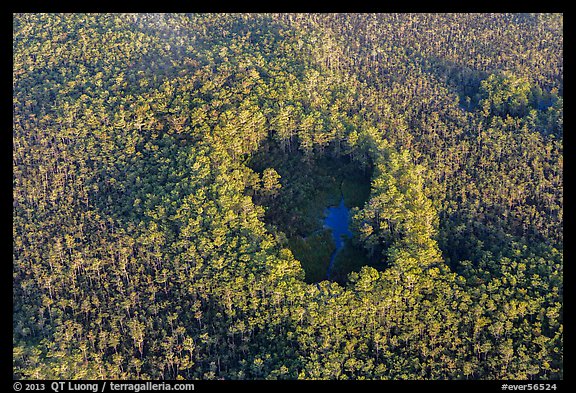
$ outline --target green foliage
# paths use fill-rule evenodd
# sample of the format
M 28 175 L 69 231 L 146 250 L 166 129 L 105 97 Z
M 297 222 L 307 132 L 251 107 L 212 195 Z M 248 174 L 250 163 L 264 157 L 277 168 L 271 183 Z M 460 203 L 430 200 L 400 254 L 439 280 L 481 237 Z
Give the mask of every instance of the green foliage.
M 517 117 L 522 117 L 527 115 L 530 95 L 530 83 L 525 79 L 518 78 L 508 73 L 490 75 L 487 79 L 482 81 L 480 85 L 480 94 L 481 98 L 480 105 L 484 114 L 487 116 L 491 114 L 504 117 L 508 114 Z
M 562 379 L 563 370 L 563 16 L 558 14 L 44 14 L 13 14 L 13 377 L 21 379 Z M 339 203 L 341 196 L 354 211 L 354 236 L 336 258 L 335 281 L 324 280 L 334 243 L 320 223 L 325 207 Z
M 295 258 L 300 261 L 305 272 L 305 281 L 309 283 L 319 282 L 325 280 L 330 258 L 336 247 L 330 230 L 322 230 L 312 234 L 305 238 L 295 236 L 289 239 L 288 246 L 293 253 Z
M 370 180 L 358 174 L 343 179 L 341 185 L 341 191 L 346 207 L 350 208 L 357 207 L 361 208 L 369 198 L 370 192 Z
M 281 187 L 279 180 L 282 177 L 272 168 L 268 168 L 264 170 L 262 177 L 262 190 L 266 193 L 270 195 L 275 195 Z
M 335 281 L 341 283 L 346 283 L 349 273 L 359 271 L 365 266 L 373 266 L 381 269 L 384 267 L 379 264 L 379 259 L 372 260 L 368 257 L 364 248 L 349 239 L 345 239 L 343 248 L 336 254 L 333 269 L 331 272 L 331 278 Z

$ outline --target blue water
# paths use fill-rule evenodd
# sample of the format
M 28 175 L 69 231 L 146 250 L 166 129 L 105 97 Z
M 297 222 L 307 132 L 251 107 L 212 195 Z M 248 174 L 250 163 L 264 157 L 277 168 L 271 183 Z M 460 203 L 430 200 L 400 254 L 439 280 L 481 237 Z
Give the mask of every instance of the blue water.
M 343 248 L 344 244 L 343 236 L 351 237 L 352 233 L 349 229 L 349 209 L 344 204 L 344 200 L 342 197 L 340 204 L 336 207 L 331 207 L 327 208 L 327 214 L 324 220 L 324 226 L 331 229 L 336 246 L 336 250 L 332 254 L 327 274 L 329 280 L 331 273 L 336 255 Z

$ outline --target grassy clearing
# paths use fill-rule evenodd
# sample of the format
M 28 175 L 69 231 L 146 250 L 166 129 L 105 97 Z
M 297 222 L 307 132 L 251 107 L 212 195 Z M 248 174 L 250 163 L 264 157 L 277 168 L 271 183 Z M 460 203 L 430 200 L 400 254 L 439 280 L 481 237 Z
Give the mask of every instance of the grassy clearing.
M 309 283 L 318 282 L 326 279 L 326 274 L 328 267 L 330 258 L 336 247 L 330 230 L 323 230 L 305 238 L 298 236 L 294 236 L 288 240 L 288 248 L 292 251 L 295 258 L 300 261 L 305 272 L 305 281 Z
M 332 206 L 338 206 L 343 195 L 346 207 L 350 208 L 355 207 L 362 207 L 369 197 L 370 191 L 370 178 L 359 174 L 356 168 L 351 164 L 333 159 L 322 159 L 317 162 L 315 166 L 313 175 L 311 176 L 313 187 L 307 195 L 301 199 L 298 207 L 294 212 L 300 221 L 301 235 L 306 235 L 320 229 L 323 225 L 322 221 L 325 216 L 326 208 Z
M 278 147 L 271 143 L 258 154 L 253 157 L 250 166 L 260 174 L 265 168 L 272 167 L 280 174 L 281 189 L 276 199 L 267 202 L 265 219 L 271 230 L 283 232 L 288 242 L 287 246 L 301 263 L 306 275 L 306 282 L 317 282 L 325 279 L 331 256 L 335 246 L 331 231 L 323 229 L 323 220 L 328 207 L 338 205 L 342 197 L 347 208 L 362 207 L 369 197 L 371 181 L 370 174 L 363 171 L 354 163 L 345 158 L 340 159 L 325 157 L 306 162 L 300 153 L 284 154 L 279 151 Z M 344 247 L 336 257 L 333 276 L 337 281 L 344 282 L 348 273 L 368 264 L 368 260 L 363 249 L 347 241 Z
M 336 256 L 331 276 L 331 279 L 340 283 L 343 284 L 347 281 L 348 274 L 353 271 L 359 271 L 364 266 L 370 266 L 378 268 L 376 261 L 369 260 L 365 249 L 358 245 L 352 240 L 346 238 L 344 246 Z
M 347 208 L 357 207 L 362 208 L 364 204 L 369 198 L 371 186 L 370 178 L 361 177 L 357 177 L 347 176 L 342 180 L 341 189 L 345 204 Z
M 331 255 L 335 248 L 334 241 L 330 230 L 322 230 L 327 206 L 337 206 L 343 196 L 346 207 L 362 207 L 369 197 L 370 191 L 370 179 L 350 170 L 350 168 L 332 160 L 325 160 L 318 163 L 315 175 L 316 181 L 316 186 L 308 196 L 294 212 L 300 221 L 300 230 L 307 234 L 314 234 L 304 239 L 301 235 L 290 236 L 288 245 L 296 257 L 301 263 L 306 275 L 306 282 L 317 282 L 325 279 Z M 342 250 L 337 254 L 332 275 L 333 280 L 343 283 L 347 280 L 347 275 L 352 271 L 358 271 L 362 266 L 371 264 L 364 249 L 350 241 L 346 241 Z

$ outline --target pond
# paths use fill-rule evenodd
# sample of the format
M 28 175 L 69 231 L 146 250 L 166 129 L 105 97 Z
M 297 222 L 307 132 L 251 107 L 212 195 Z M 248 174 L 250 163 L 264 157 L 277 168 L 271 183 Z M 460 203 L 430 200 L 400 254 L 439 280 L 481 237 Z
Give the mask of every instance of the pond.
M 349 229 L 349 222 L 350 218 L 349 209 L 345 206 L 343 197 L 342 197 L 339 205 L 335 207 L 331 207 L 327 208 L 326 216 L 324 220 L 324 227 L 331 229 L 336 246 L 336 250 L 332 253 L 327 273 L 327 278 L 330 279 L 331 274 L 336 256 L 340 250 L 344 247 L 344 240 L 342 236 L 351 237 L 352 233 Z

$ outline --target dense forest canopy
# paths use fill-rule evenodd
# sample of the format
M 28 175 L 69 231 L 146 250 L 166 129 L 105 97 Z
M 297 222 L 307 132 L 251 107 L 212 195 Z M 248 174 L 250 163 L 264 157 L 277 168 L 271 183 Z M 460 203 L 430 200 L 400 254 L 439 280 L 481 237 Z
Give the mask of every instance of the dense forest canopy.
M 559 14 L 14 14 L 13 23 L 13 376 L 22 379 L 563 379 L 563 16 Z M 352 214 L 349 265 L 332 281 L 314 271 L 315 257 L 331 253 L 329 236 L 316 230 L 317 205 L 334 199 L 335 188 L 349 201 Z

